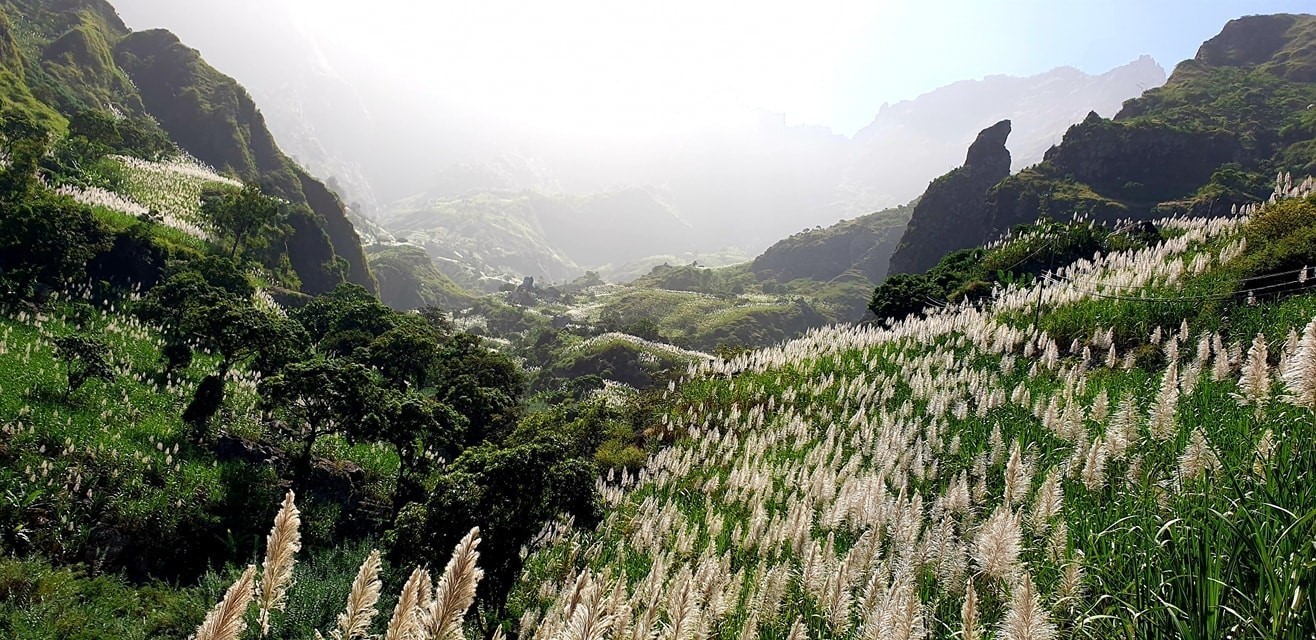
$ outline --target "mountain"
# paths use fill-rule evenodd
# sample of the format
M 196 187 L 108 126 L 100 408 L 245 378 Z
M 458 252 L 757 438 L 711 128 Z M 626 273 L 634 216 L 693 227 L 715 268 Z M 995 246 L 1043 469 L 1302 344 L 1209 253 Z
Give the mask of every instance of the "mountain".
M 588 269 L 630 263 L 634 256 L 657 256 L 693 230 L 654 189 L 629 188 L 582 197 L 531 190 L 475 190 L 453 198 L 454 191 L 439 189 L 394 205 L 378 222 L 395 234 L 426 248 L 440 268 L 468 288 L 497 288 L 498 281 L 519 281 L 524 275 L 558 283 L 574 279 Z
M 1229 22 L 1219 35 L 1204 43 L 1195 57 L 1179 64 L 1165 85 L 1128 102 L 1111 120 L 1092 113 L 1067 131 L 1061 143 L 1047 151 L 1042 162 L 997 182 L 980 202 L 926 206 L 915 218 L 901 243 L 915 253 L 898 251 L 892 262 L 892 272 L 913 272 L 928 268 L 949 251 L 971 247 L 1016 225 L 1030 223 L 1042 216 L 1062 220 L 1078 214 L 1097 221 L 1146 220 L 1172 215 L 1225 215 L 1237 206 L 1264 200 L 1273 191 L 1276 173 L 1307 174 L 1316 168 L 1316 18 L 1309 15 L 1250 16 Z
M 325 292 L 344 278 L 373 290 L 375 286 L 356 233 L 339 198 L 280 151 L 254 101 L 236 81 L 220 73 L 168 31 L 130 32 L 109 4 L 100 0 L 62 0 L 53 3 L 0 0 L 0 81 L 5 84 L 2 106 L 32 112 L 59 128 L 66 125 L 67 119 L 88 111 L 115 112 L 162 132 L 183 151 L 231 176 L 260 186 L 268 193 L 305 207 L 295 208 L 289 222 L 294 231 L 287 241 L 287 255 L 306 293 Z
M 1116 114 L 1124 101 L 1166 82 L 1165 70 L 1153 59 L 1144 55 L 1133 62 L 1095 76 L 1067 66 L 1029 77 L 994 76 L 955 83 L 910 100 L 883 106 L 872 123 L 854 136 L 855 157 L 847 171 L 847 181 L 860 187 L 881 189 L 880 195 L 896 203 L 912 200 L 930 179 L 953 168 L 959 156 L 980 130 L 1007 118 L 1015 124 L 1009 144 L 1015 171 L 1040 162 L 1046 150 L 1060 141 L 1063 132 L 1093 111 L 1109 116 Z
M 956 249 L 983 244 L 990 240 L 993 231 L 981 217 L 988 192 L 993 186 L 1010 175 L 1011 155 L 1005 144 L 1012 130 L 1012 121 L 1004 120 L 981 132 L 969 150 L 964 165 L 939 178 L 931 184 L 915 207 L 905 233 L 890 259 L 889 274 L 920 273 L 934 267 L 942 256 Z
M 843 221 L 829 227 L 802 231 L 773 245 L 752 261 L 751 270 L 760 281 L 774 280 L 782 283 L 802 279 L 826 282 L 852 271 L 874 283 L 879 282 L 886 276 L 890 258 L 911 216 L 911 207 L 898 207 Z
M 664 206 L 612 207 L 600 218 L 546 220 L 540 230 L 549 243 L 523 235 L 520 222 L 498 229 L 502 216 L 482 223 L 475 236 L 513 239 L 519 254 L 529 250 L 536 259 L 499 261 L 489 255 L 463 266 L 472 272 L 508 274 L 509 279 L 641 262 L 650 256 L 719 253 L 729 249 L 753 256 L 794 233 L 908 203 L 934 178 L 954 167 L 978 131 L 1005 118 L 1016 123 L 1011 149 L 1020 166 L 1040 160 L 1042 152 L 1091 110 L 1112 116 L 1123 101 L 1164 82 L 1165 72 L 1148 57 L 1096 76 L 1067 67 L 1025 78 L 997 76 L 962 82 L 877 110 L 872 124 L 852 138 L 820 126 L 790 125 L 783 116 L 733 103 L 716 103 L 717 121 L 649 137 L 588 139 L 569 133 L 533 131 L 453 106 L 461 96 L 446 95 L 442 79 L 398 72 L 412 67 L 421 43 L 403 41 L 369 48 L 349 38 L 334 39 L 321 36 L 313 4 L 284 0 L 120 0 L 131 25 L 173 27 L 220 68 L 243 81 L 264 108 L 279 143 L 318 174 L 331 177 L 356 210 L 378 221 L 408 219 L 404 232 L 419 229 L 412 220 L 417 195 L 441 192 L 463 227 L 425 228 L 434 237 L 471 232 L 483 203 L 464 197 L 478 191 L 526 189 L 575 198 L 591 198 L 641 189 L 658 195 Z M 593 229 L 617 218 L 648 227 L 650 233 L 616 236 Z M 533 166 L 533 176 L 516 173 L 510 186 L 490 182 L 509 166 Z M 455 253 L 447 249 L 434 257 L 441 264 Z M 579 246 L 556 243 L 565 235 Z
M 378 281 L 380 301 L 392 308 L 399 310 L 410 310 L 433 307 L 449 310 L 466 308 L 476 297 L 438 271 L 424 248 L 406 244 L 375 244 L 365 246 L 372 271 Z

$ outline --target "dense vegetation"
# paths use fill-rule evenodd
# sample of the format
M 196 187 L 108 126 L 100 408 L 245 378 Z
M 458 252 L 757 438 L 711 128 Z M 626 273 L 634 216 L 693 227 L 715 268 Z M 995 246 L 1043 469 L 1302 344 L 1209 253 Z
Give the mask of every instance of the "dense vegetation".
M 1080 201 L 1133 205 L 1208 214 L 1112 228 L 1085 220 L 1020 225 L 994 244 L 947 254 L 931 271 L 888 278 L 869 300 L 882 324 L 819 327 L 852 317 L 872 289 L 897 211 L 793 236 L 756 263 L 716 269 L 661 265 L 630 287 L 605 286 L 595 274 L 564 286 L 508 285 L 498 295 L 470 296 L 408 243 L 372 247 L 387 306 L 361 261 L 336 251 L 352 230 L 325 212 L 342 206 L 277 151 L 245 94 L 166 33 L 128 34 L 101 1 L 0 3 L 0 501 L 0 636 L 18 638 L 159 638 L 310 637 L 451 640 L 458 637 L 579 638 L 1309 638 L 1316 630 L 1316 493 L 1310 484 L 1316 405 L 1315 182 L 1260 179 L 1257 170 L 1307 162 L 1310 117 L 1283 106 L 1303 99 L 1312 20 L 1286 17 L 1229 28 L 1166 88 L 1115 121 L 1089 120 L 1041 168 L 1016 179 L 1074 210 Z M 1131 149 L 1160 146 L 1206 159 L 1182 174 L 1122 165 Z M 1073 151 L 1089 135 L 1123 151 L 1093 158 Z M 177 143 L 216 157 L 223 174 L 180 157 Z M 1235 143 L 1256 161 L 1220 164 L 1213 151 Z M 392 608 L 387 630 L 373 619 Z

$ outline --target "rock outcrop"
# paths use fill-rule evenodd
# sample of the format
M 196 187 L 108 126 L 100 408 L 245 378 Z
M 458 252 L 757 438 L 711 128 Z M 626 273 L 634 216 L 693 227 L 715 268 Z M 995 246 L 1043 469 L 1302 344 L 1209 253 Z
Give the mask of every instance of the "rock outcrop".
M 984 211 L 989 190 L 1010 174 L 1011 156 L 1005 144 L 1011 131 L 1011 121 L 1003 120 L 981 132 L 968 151 L 965 164 L 934 181 L 917 204 L 905 233 L 890 262 L 888 274 L 921 273 L 935 266 L 942 257 L 952 251 L 980 245 L 991 239 L 993 229 Z

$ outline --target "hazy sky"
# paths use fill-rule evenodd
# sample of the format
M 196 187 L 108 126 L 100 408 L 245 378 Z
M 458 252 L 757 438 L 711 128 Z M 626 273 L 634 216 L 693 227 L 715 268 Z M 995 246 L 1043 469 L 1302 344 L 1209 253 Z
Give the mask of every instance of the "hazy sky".
M 307 32 L 334 52 L 352 51 L 436 89 L 465 108 L 527 125 L 601 134 L 665 130 L 696 121 L 731 125 L 747 106 L 785 114 L 789 122 L 825 125 L 848 135 L 870 122 L 881 103 L 906 99 L 951 82 L 994 74 L 1029 75 L 1067 64 L 1097 74 L 1149 53 L 1169 70 L 1230 19 L 1244 14 L 1312 10 L 1312 0 L 917 0 L 817 0 L 782 2 L 775 0 L 461 0 L 283 0 L 292 4 Z M 131 11 L 132 0 L 124 0 L 126 20 L 134 27 L 158 26 Z

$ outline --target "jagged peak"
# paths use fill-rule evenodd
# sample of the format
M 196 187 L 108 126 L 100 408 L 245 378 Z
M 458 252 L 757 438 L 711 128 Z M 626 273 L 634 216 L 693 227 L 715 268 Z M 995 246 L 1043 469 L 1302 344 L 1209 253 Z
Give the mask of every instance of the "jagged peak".
M 997 166 L 1003 162 L 1008 171 L 1011 161 L 1010 151 L 1005 146 L 1012 129 L 1012 124 L 1009 119 L 1005 119 L 985 129 L 979 133 L 974 143 L 969 147 L 964 167 L 971 169 L 982 167 Z

